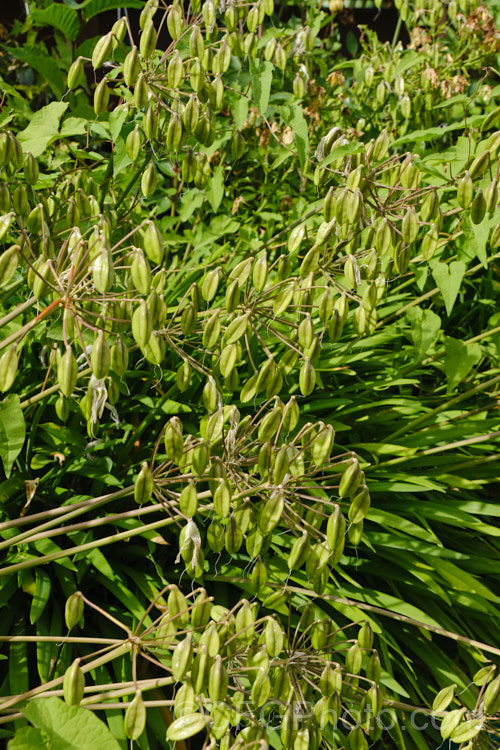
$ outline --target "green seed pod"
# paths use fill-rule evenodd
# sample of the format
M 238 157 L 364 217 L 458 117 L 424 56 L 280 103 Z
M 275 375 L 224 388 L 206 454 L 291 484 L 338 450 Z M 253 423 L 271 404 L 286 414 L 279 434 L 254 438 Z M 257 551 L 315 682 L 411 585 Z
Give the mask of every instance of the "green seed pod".
M 494 227 L 490 240 L 490 246 L 493 250 L 500 246 L 500 224 L 498 224 Z
M 231 508 L 231 504 L 232 494 L 230 486 L 226 479 L 221 479 L 219 484 L 213 495 L 214 507 L 215 511 L 221 518 L 225 518 L 229 516 Z
M 17 269 L 19 256 L 21 249 L 19 245 L 12 245 L 0 255 L 0 287 L 6 286 L 10 281 L 14 275 Z
M 425 197 L 422 203 L 420 211 L 420 218 L 424 223 L 435 220 L 439 212 L 439 200 L 437 192 L 435 188 L 432 188 Z
M 171 664 L 172 674 L 176 681 L 181 681 L 190 667 L 193 659 L 193 651 L 192 634 L 188 633 L 186 637 L 177 645 L 172 654 L 172 660 Z
M 429 230 L 424 237 L 422 245 L 422 253 L 425 260 L 430 260 L 436 252 L 438 244 L 439 236 L 439 232 L 438 228 L 436 224 L 432 224 Z
M 259 556 L 256 561 L 252 571 L 250 580 L 253 590 L 257 592 L 261 591 L 265 588 L 267 581 L 267 570 L 265 565 L 261 557 Z
M 221 327 L 218 310 L 216 310 L 207 321 L 203 329 L 202 341 L 203 345 L 206 349 L 212 349 L 219 341 L 221 331 Z
M 215 519 L 210 525 L 207 530 L 207 544 L 212 551 L 217 554 L 221 552 L 224 548 L 225 543 L 224 528 L 220 522 Z
M 148 342 L 151 336 L 153 327 L 152 320 L 152 316 L 148 306 L 145 300 L 141 300 L 139 304 L 134 311 L 132 318 L 132 330 L 133 336 L 137 344 L 142 348 L 144 348 Z
M 284 480 L 289 471 L 289 464 L 288 447 L 283 444 L 276 455 L 275 460 L 273 474 L 273 480 L 275 485 L 280 485 Z
M 318 575 L 327 570 L 328 565 L 332 556 L 332 550 L 326 541 L 318 544 L 313 545 L 309 556 L 306 562 L 306 573 L 309 580 L 314 582 Z
M 65 673 L 63 684 L 63 692 L 65 703 L 71 706 L 80 704 L 84 694 L 85 682 L 84 674 L 80 666 L 80 658 L 76 658 Z
M 10 212 L 0 217 L 0 241 L 6 235 L 11 225 L 14 214 L 13 212 Z M 22 213 L 19 212 L 14 203 L 14 207 L 17 213 Z M 27 206 L 27 200 L 26 203 Z
M 20 169 L 23 163 L 23 150 L 20 142 L 12 132 L 8 130 L 8 137 L 10 144 L 10 162 L 14 168 L 16 170 Z
M 306 235 L 306 228 L 305 224 L 300 224 L 291 231 L 288 241 L 288 250 L 289 254 L 292 254 L 298 252 L 303 241 Z
M 497 206 L 499 197 L 498 180 L 495 178 L 488 186 L 484 192 L 486 203 L 486 209 L 489 214 L 493 213 Z
M 211 700 L 215 702 L 224 701 L 227 695 L 228 683 L 228 676 L 227 671 L 222 661 L 220 654 L 216 654 L 215 660 L 210 669 L 208 683 L 208 694 Z
M 264 630 L 264 643 L 268 654 L 271 658 L 275 658 L 279 656 L 283 649 L 285 640 L 283 630 L 280 623 L 273 617 L 269 617 Z
M 17 374 L 19 360 L 16 345 L 13 345 L 3 353 L 3 354 L 0 358 L 0 391 L 5 392 L 11 388 Z
M 219 359 L 219 368 L 220 372 L 223 377 L 229 377 L 234 369 L 235 368 L 238 355 L 238 349 L 237 344 L 230 344 L 222 349 Z
M 240 300 L 240 289 L 238 279 L 236 279 L 229 284 L 228 285 L 226 293 L 225 302 L 226 311 L 230 313 L 234 311 L 238 305 Z
M 298 718 L 293 704 L 289 704 L 282 719 L 280 734 L 281 741 L 284 748 L 292 748 L 296 739 L 299 727 L 298 722 Z
M 59 394 L 58 398 L 55 405 L 55 410 L 58 417 L 62 422 L 66 422 L 69 416 L 69 403 L 68 399 L 61 394 Z
M 23 185 L 18 185 L 12 196 L 12 203 L 16 214 L 20 217 L 24 217 L 28 212 L 29 206 L 27 193 Z M 6 227 L 7 217 L 13 218 L 11 214 L 7 214 L 7 216 L 0 217 L 0 239 L 4 236 L 10 224 L 10 220 Z
M 471 204 L 470 209 L 470 213 L 471 221 L 476 225 L 482 222 L 486 214 L 487 206 L 485 197 L 483 191 L 479 188 L 475 197 Z
M 73 90 L 84 83 L 85 79 L 85 75 L 82 57 L 78 57 L 71 65 L 68 71 L 67 80 L 67 85 L 70 90 Z
M 485 691 L 483 701 L 484 699 L 484 713 L 491 715 L 496 714 L 500 709 L 500 676 L 496 676 L 488 685 Z
M 134 88 L 134 100 L 138 109 L 144 108 L 148 102 L 149 94 L 149 88 L 143 73 L 141 72 L 138 76 Z
M 357 458 L 353 457 L 349 462 L 342 475 L 339 486 L 339 496 L 342 498 L 351 497 L 359 486 L 363 477 Z
M 95 70 L 101 67 L 106 60 L 108 60 L 112 51 L 113 37 L 112 31 L 99 39 L 94 48 L 92 55 L 92 65 Z
M 189 78 L 191 87 L 196 94 L 200 95 L 202 91 L 205 80 L 205 71 L 201 62 L 199 58 L 195 58 L 192 62 L 190 66 L 189 73 Z
M 262 534 L 269 534 L 278 524 L 282 517 L 285 505 L 285 496 L 283 490 L 275 490 L 261 508 L 258 517 L 258 526 Z
M 365 517 L 370 507 L 371 502 L 369 492 L 366 485 L 361 485 L 353 496 L 351 502 L 348 514 L 349 522 L 355 524 L 361 522 Z
M 277 45 L 277 41 L 275 37 L 271 37 L 267 43 L 264 49 L 264 57 L 266 61 L 272 61 Z
M 30 152 L 27 152 L 25 156 L 24 167 L 24 174 L 27 184 L 34 185 L 38 180 L 39 172 L 39 168 L 37 160 L 33 156 Z
M 432 707 L 433 712 L 445 711 L 454 699 L 455 695 L 456 684 L 447 686 L 438 692 L 434 699 Z
M 243 542 L 243 534 L 233 514 L 229 516 L 228 523 L 226 527 L 224 540 L 226 549 L 227 552 L 232 555 L 237 553 Z
M 99 331 L 95 340 L 92 346 L 91 357 L 91 366 L 94 376 L 99 380 L 105 378 L 109 371 L 111 363 L 111 353 L 109 344 L 104 335 L 104 331 Z
M 183 33 L 184 27 L 184 23 L 182 15 L 178 5 L 172 5 L 167 15 L 167 26 L 169 34 L 173 41 L 177 41 Z
M 124 731 L 127 738 L 133 740 L 138 739 L 145 729 L 146 723 L 146 708 L 143 700 L 141 691 L 137 688 L 134 700 L 130 703 L 125 712 L 124 723 Z
M 158 118 L 154 108 L 151 103 L 150 103 L 144 115 L 143 122 L 143 128 L 145 133 L 148 140 L 156 140 L 158 133 Z
M 195 24 L 192 28 L 189 41 L 189 46 L 191 57 L 195 58 L 202 59 L 204 55 L 204 43 L 203 36 L 198 26 Z
M 175 695 L 174 709 L 176 717 L 183 717 L 196 711 L 199 707 L 198 701 L 190 680 L 188 675 L 181 686 L 177 691 Z
M 107 85 L 106 79 L 104 77 L 97 86 L 94 92 L 94 110 L 97 117 L 98 117 L 107 110 L 109 102 L 110 94 L 110 90 Z
M 198 505 L 198 498 L 195 483 L 190 479 L 188 483 L 181 492 L 179 499 L 179 508 L 181 512 L 189 518 L 192 518 L 196 513 Z
M 176 377 L 176 383 L 177 387 L 181 393 L 184 393 L 187 389 L 189 385 L 191 376 L 191 367 L 188 361 L 184 360 L 177 370 Z
M 167 79 L 169 87 L 173 89 L 177 89 L 183 79 L 185 74 L 183 62 L 178 50 L 175 50 L 168 65 L 167 72 Z
M 268 669 L 260 668 L 255 675 L 251 691 L 251 699 L 252 705 L 256 708 L 261 708 L 267 701 L 271 693 L 271 683 L 268 674 Z
M 363 733 L 363 729 L 359 726 L 354 729 L 350 731 L 347 737 L 346 750 L 367 750 L 368 744 Z
M 359 645 L 357 639 L 354 644 L 349 648 L 346 654 L 345 660 L 345 664 L 346 670 L 352 674 L 358 674 L 361 668 L 363 655 L 362 650 Z
M 288 566 L 290 571 L 301 568 L 306 561 L 310 554 L 309 537 L 309 533 L 304 532 L 301 537 L 296 539 L 293 545 L 288 558 Z
M 145 24 L 140 37 L 139 50 L 142 57 L 148 59 L 152 56 L 156 48 L 157 42 L 157 34 L 153 20 L 150 17 Z
M 472 201 L 473 195 L 473 182 L 470 174 L 467 170 L 464 175 L 458 184 L 457 189 L 457 201 L 459 205 L 463 208 L 468 208 Z
M 299 379 L 299 384 L 300 390 L 303 396 L 309 396 L 313 392 L 316 382 L 316 372 L 308 357 L 305 357 L 304 362 L 300 370 Z
M 94 259 L 92 265 L 92 277 L 96 291 L 103 294 L 110 290 L 114 282 L 115 276 L 112 258 L 110 251 L 105 246 Z
M 379 135 L 376 139 L 374 143 L 369 154 L 370 159 L 377 161 L 382 161 L 386 156 L 388 152 L 389 148 L 389 137 L 388 133 L 385 128 Z
M 261 444 L 266 443 L 276 435 L 280 425 L 282 417 L 282 409 L 279 407 L 275 407 L 263 417 L 258 430 L 258 439 Z
M 114 37 L 113 42 L 113 49 L 116 49 L 119 45 L 124 40 L 127 29 L 126 18 L 122 15 L 113 25 L 111 30 Z
M 155 192 L 157 185 L 157 176 L 155 168 L 151 161 L 146 168 L 142 176 L 141 181 L 141 189 L 144 197 L 149 198 Z
M 114 373 L 120 377 L 124 375 L 127 370 L 129 355 L 128 348 L 121 337 L 119 335 L 110 350 L 110 368 Z
M 11 207 L 11 200 L 10 193 L 7 182 L 3 181 L 5 182 L 0 182 L 0 216 L 8 213 Z
M 198 652 L 193 662 L 191 670 L 191 676 L 194 690 L 196 694 L 203 693 L 208 685 L 208 681 L 210 665 L 211 660 L 206 645 L 203 644 L 199 646 Z
M 234 160 L 238 160 L 243 156 L 245 149 L 245 139 L 241 132 L 237 129 L 234 133 L 231 142 L 231 153 Z
M 190 618 L 190 614 L 188 604 L 186 599 L 176 584 L 170 584 L 170 591 L 167 600 L 167 604 L 169 615 L 175 620 L 177 620 L 177 625 L 184 628 L 189 624 Z
M 343 552 L 345 541 L 345 534 L 346 522 L 338 504 L 336 505 L 328 520 L 326 533 L 328 544 L 333 553 L 333 556 L 330 562 L 333 565 L 337 564 L 341 557 Z
M 443 739 L 449 739 L 452 735 L 466 713 L 467 709 L 465 707 L 453 710 L 446 714 L 441 723 L 440 732 Z
M 197 97 L 191 96 L 182 114 L 182 122 L 187 134 L 194 134 L 198 125 L 200 114 L 200 109 Z
M 147 503 L 151 499 L 154 485 L 153 476 L 147 462 L 143 462 L 140 471 L 135 480 L 134 493 L 135 502 L 141 505 Z
M 65 604 L 65 623 L 68 630 L 72 630 L 79 622 L 83 614 L 84 606 L 84 602 L 78 591 L 68 597 Z
M 210 303 L 216 296 L 221 274 L 221 270 L 219 266 L 211 271 L 208 272 L 204 278 L 201 289 L 201 293 L 204 300 Z
M 140 249 L 136 249 L 134 255 L 130 270 L 131 278 L 135 288 L 142 294 L 147 294 L 151 288 L 151 270 L 148 262 L 145 257 L 144 252 Z
M 155 223 L 151 220 L 147 222 L 142 241 L 142 246 L 149 260 L 156 265 L 160 264 L 163 259 L 164 253 L 164 247 L 160 233 Z
M 377 683 L 379 682 L 381 673 L 381 668 L 380 659 L 377 651 L 373 652 L 367 662 L 365 673 L 367 678 Z
M 280 43 L 277 43 L 274 53 L 274 61 L 277 67 L 282 71 L 286 70 L 286 66 L 287 60 L 286 53 L 283 47 Z
M 414 242 L 417 236 L 418 232 L 418 219 L 416 211 L 413 205 L 406 213 L 403 219 L 402 226 L 402 234 L 404 242 L 410 244 Z
M 167 739 L 171 742 L 180 742 L 194 736 L 205 729 L 211 718 L 205 714 L 195 713 L 190 713 L 175 719 L 170 725 L 167 730 Z
M 210 612 L 212 607 L 212 603 L 205 590 L 203 588 L 195 600 L 193 605 L 192 614 L 192 627 L 196 629 L 207 625 L 210 619 Z
M 178 114 L 174 114 L 171 119 L 168 125 L 166 139 L 166 148 L 170 151 L 178 152 L 181 148 L 185 139 L 185 134 L 183 129 L 182 120 Z
M 193 181 L 196 177 L 197 174 L 198 164 L 196 156 L 192 148 L 189 145 L 186 154 L 185 152 L 184 158 L 182 164 L 182 177 L 184 181 L 188 183 Z
M 475 178 L 479 177 L 488 169 L 490 162 L 490 150 L 486 150 L 476 157 L 471 164 L 469 168 L 470 177 L 474 180 Z
M 141 65 L 138 51 L 136 46 L 133 46 L 125 58 L 123 65 L 123 76 L 125 85 L 129 87 L 134 86 L 141 71 Z
M 67 346 L 65 352 L 59 361 L 57 373 L 58 382 L 61 392 L 65 397 L 69 397 L 75 389 L 78 375 L 78 367 L 76 359 L 70 346 Z

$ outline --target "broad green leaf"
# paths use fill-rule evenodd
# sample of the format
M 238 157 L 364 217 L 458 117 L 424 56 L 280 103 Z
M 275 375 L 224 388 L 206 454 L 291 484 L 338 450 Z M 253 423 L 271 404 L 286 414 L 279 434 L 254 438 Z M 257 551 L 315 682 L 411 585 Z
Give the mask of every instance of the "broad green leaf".
M 301 167 L 303 168 L 305 164 L 309 142 L 307 123 L 303 115 L 302 106 L 295 104 L 297 105 L 289 105 L 283 114 L 285 121 L 292 129 L 294 133 L 296 147 Z
M 466 270 L 466 264 L 460 261 L 453 261 L 449 263 L 436 262 L 431 264 L 432 273 L 437 285 L 441 292 L 448 315 L 451 313 L 460 288 L 460 286 Z
M 59 129 L 59 124 L 62 117 L 69 105 L 69 102 L 52 102 L 35 113 L 29 125 L 17 135 L 25 151 L 30 151 L 36 157 L 42 155 L 49 144 L 54 140 L 60 136 Z
M 34 727 L 29 727 L 25 726 L 18 729 L 13 739 L 10 740 L 8 744 L 8 750 L 49 750 L 50 746 L 50 740 L 38 729 Z
M 34 726 L 47 734 L 50 740 L 50 747 L 54 750 L 108 750 L 119 750 L 120 746 L 106 725 L 95 714 L 80 706 L 69 706 L 57 697 L 33 699 L 23 708 L 23 713 Z
M 482 352 L 480 344 L 476 342 L 466 344 L 458 339 L 446 336 L 445 372 L 447 379 L 447 393 L 451 393 L 455 388 L 469 373 L 474 366 L 478 363 L 481 358 Z
M 23 47 L 4 47 L 13 57 L 26 63 L 40 74 L 52 89 L 57 98 L 61 97 L 66 88 L 64 80 L 56 60 L 41 46 L 33 46 L 27 45 Z
M 249 98 L 240 95 L 232 105 L 231 111 L 235 122 L 236 127 L 241 130 L 247 118 L 249 109 Z
M 326 158 L 321 162 L 321 166 L 325 167 L 337 160 L 349 155 L 360 153 L 364 151 L 364 145 L 357 143 L 350 143 L 345 145 L 340 146 L 332 150 Z
M 59 138 L 85 134 L 87 132 L 88 120 L 82 117 L 66 117 L 62 123 L 59 132 Z
M 80 25 L 76 11 L 64 5 L 54 3 L 46 8 L 35 8 L 31 11 L 30 16 L 33 22 L 37 25 L 46 26 L 52 26 L 60 31 L 70 41 L 74 41 L 78 34 Z
M 12 394 L 6 397 L 0 404 L 0 457 L 2 461 L 5 474 L 7 478 L 10 476 L 14 462 L 21 451 L 24 444 L 26 430 L 24 416 L 20 406 L 19 396 Z
M 438 338 L 441 326 L 441 320 L 439 316 L 431 310 L 421 308 L 417 306 L 409 309 L 405 315 L 410 325 L 410 333 L 415 349 L 414 361 L 419 362 L 426 356 L 428 356 Z
M 89 20 L 99 13 L 106 11 L 117 9 L 121 9 L 125 6 L 128 8 L 133 8 L 142 9 L 144 5 L 143 0 L 127 0 L 125 4 L 124 4 L 123 0 L 88 0 L 78 7 L 84 8 L 84 13 L 86 20 Z
M 214 211 L 217 211 L 221 203 L 224 196 L 224 166 L 221 164 L 215 168 L 212 176 L 209 181 L 206 191 L 207 197 Z
M 485 269 L 487 266 L 488 255 L 487 250 L 488 240 L 491 230 L 500 221 L 500 216 L 498 210 L 489 215 L 487 214 L 479 224 L 474 224 L 470 219 L 470 217 L 466 217 L 464 221 L 463 228 L 464 239 L 461 251 L 459 257 L 474 259 L 476 257 L 482 264 Z
M 256 106 L 261 114 L 265 115 L 268 107 L 274 67 L 269 61 L 260 61 L 250 60 L 250 69 L 252 76 L 252 91 Z

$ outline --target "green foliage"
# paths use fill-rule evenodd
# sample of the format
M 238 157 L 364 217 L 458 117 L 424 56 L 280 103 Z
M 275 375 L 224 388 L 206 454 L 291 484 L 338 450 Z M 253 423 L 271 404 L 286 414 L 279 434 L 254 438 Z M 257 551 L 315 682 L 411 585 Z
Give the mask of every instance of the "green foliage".
M 10 42 L 4 59 L 27 63 L 23 85 L 6 65 L 5 112 L 0 135 L 0 353 L 2 496 L 0 594 L 6 660 L 2 662 L 1 716 L 11 748 L 110 746 L 165 747 L 203 733 L 206 747 L 317 748 L 428 747 L 450 738 L 462 747 L 487 747 L 498 734 L 499 525 L 497 504 L 499 336 L 497 305 L 500 226 L 497 185 L 500 117 L 494 84 L 498 34 L 486 8 L 454 3 L 399 8 L 413 43 L 384 45 L 366 31 L 357 58 L 340 60 L 335 1 L 323 10 L 305 3 L 285 22 L 269 0 L 246 4 L 143 5 L 135 46 L 125 17 L 106 35 L 75 49 L 81 22 L 118 3 L 40 4 L 25 22 L 30 44 Z M 159 27 L 167 28 L 173 43 L 158 50 Z M 49 26 L 55 43 L 47 47 L 39 35 Z

